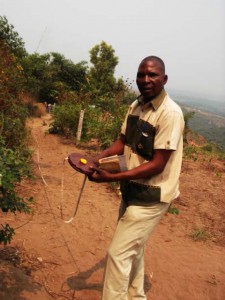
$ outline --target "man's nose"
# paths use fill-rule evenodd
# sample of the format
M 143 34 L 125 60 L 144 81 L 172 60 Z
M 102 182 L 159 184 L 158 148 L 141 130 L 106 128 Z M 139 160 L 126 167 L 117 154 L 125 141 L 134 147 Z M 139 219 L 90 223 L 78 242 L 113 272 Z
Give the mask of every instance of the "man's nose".
M 146 74 L 143 78 L 143 81 L 146 83 L 150 82 L 150 77 L 147 75 Z

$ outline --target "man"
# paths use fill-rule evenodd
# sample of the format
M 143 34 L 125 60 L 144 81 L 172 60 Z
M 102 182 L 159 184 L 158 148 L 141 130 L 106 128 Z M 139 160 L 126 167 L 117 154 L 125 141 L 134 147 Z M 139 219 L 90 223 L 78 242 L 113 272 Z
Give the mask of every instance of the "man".
M 182 112 L 178 105 L 169 97 L 164 88 L 168 78 L 165 72 L 164 62 L 156 56 L 149 56 L 142 60 L 138 69 L 136 83 L 141 94 L 129 107 L 119 138 L 98 157 L 100 158 L 118 154 L 125 154 L 128 170 L 117 173 L 113 173 L 94 167 L 95 172 L 90 179 L 97 182 L 121 181 L 122 200 L 117 227 L 111 244 L 108 251 L 102 298 L 104 300 L 146 299 L 144 291 L 144 251 L 145 243 L 155 227 L 167 210 L 172 200 L 179 196 L 179 179 L 182 157 L 184 120 Z

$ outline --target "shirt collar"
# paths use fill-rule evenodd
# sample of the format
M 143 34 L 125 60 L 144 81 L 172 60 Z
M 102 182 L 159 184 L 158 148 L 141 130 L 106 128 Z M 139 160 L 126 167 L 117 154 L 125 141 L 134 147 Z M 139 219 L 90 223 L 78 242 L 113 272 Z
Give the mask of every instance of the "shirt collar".
M 157 97 L 150 101 L 145 104 L 143 98 L 143 96 L 142 95 L 138 96 L 137 101 L 138 99 L 138 103 L 142 106 L 142 109 L 146 109 L 151 107 L 155 110 L 159 109 L 158 108 L 162 103 L 164 99 L 167 94 L 164 88 Z

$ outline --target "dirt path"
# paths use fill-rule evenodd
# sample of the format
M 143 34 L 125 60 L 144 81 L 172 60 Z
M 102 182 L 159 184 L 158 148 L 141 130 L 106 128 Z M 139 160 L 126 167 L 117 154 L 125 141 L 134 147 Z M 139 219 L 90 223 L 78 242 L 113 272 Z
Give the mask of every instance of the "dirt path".
M 85 154 L 85 150 L 78 149 L 70 142 L 57 136 L 45 134 L 47 127 L 43 122 L 49 123 L 49 115 L 39 119 L 34 119 L 29 122 L 32 132 L 34 143 L 33 167 L 36 179 L 31 182 L 22 182 L 21 192 L 35 197 L 34 214 L 30 216 L 24 215 L 0 215 L 2 222 L 9 222 L 16 230 L 16 235 L 10 245 L 6 249 L 0 248 L 0 300 L 39 300 L 58 299 L 95 300 L 100 299 L 105 254 L 112 237 L 116 224 L 118 207 L 120 200 L 118 195 L 106 184 L 97 184 L 87 181 L 76 218 L 67 225 L 63 220 L 69 219 L 72 215 L 77 197 L 83 180 L 83 175 L 74 171 L 67 163 L 63 164 L 63 160 L 70 153 L 78 151 Z M 225 274 L 224 255 L 225 237 L 224 204 L 225 206 L 224 164 L 220 162 L 201 163 L 184 161 L 181 179 L 181 197 L 174 205 L 180 211 L 179 215 L 167 214 L 155 231 L 146 248 L 146 288 L 148 299 L 155 300 L 222 300 L 225 294 Z M 205 237 L 204 241 L 195 241 L 189 236 L 194 233 L 196 238 Z M 62 190 L 62 176 L 64 172 L 64 182 Z

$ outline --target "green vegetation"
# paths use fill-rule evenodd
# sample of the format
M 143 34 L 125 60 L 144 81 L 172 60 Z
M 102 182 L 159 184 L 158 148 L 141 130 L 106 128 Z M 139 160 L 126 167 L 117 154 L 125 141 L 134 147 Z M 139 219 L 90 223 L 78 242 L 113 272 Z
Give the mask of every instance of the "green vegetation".
M 98 140 L 99 144 L 102 148 L 108 147 L 118 136 L 127 108 L 128 103 L 134 100 L 136 95 L 122 79 L 117 80 L 114 76 L 115 67 L 118 63 L 118 59 L 114 54 L 114 50 L 103 41 L 100 45 L 97 45 L 90 50 L 90 60 L 93 65 L 86 73 L 87 85 L 84 81 L 81 89 L 71 97 L 71 89 L 69 93 L 65 93 L 64 101 L 61 100 L 53 113 L 54 119 L 50 132 L 62 134 L 75 138 L 79 119 L 79 113 L 81 110 L 85 110 L 82 136 L 82 140 L 86 141 L 93 138 Z
M 194 228 L 190 235 L 191 238 L 195 241 L 205 241 L 211 238 L 211 234 L 209 232 L 207 228 Z
M 225 125 L 220 124 L 216 123 L 216 120 L 213 121 L 213 117 L 211 116 L 204 115 L 196 112 L 194 117 L 190 120 L 190 127 L 191 129 L 205 137 L 206 140 L 219 146 L 221 150 L 225 150 Z
M 70 60 L 66 59 L 63 55 L 54 52 L 41 55 L 37 54 L 37 53 L 25 56 L 22 60 L 21 63 L 23 67 L 26 79 L 26 89 L 41 102 L 56 103 L 62 103 L 69 98 L 73 98 L 79 92 L 80 92 L 87 82 L 86 79 L 86 73 L 87 67 L 86 62 L 82 62 L 75 64 Z
M 211 161 L 215 159 L 217 159 L 223 161 L 225 158 L 225 152 L 220 150 L 216 145 L 208 143 L 202 146 L 190 145 L 188 143 L 184 143 L 184 158 L 186 159 L 190 159 L 194 161 L 198 160 L 200 158 L 203 160 Z
M 27 53 L 25 49 L 23 40 L 15 30 L 13 25 L 9 24 L 7 18 L 4 16 L 0 16 L 0 40 L 5 42 L 5 43 L 8 47 L 13 55 L 19 59 L 20 59 L 26 55 L 27 55 Z
M 172 214 L 177 215 L 181 212 L 178 211 L 180 210 L 178 209 L 172 205 L 170 205 L 168 211 L 168 213 Z
M 19 196 L 16 189 L 17 184 L 21 181 L 23 177 L 30 175 L 28 164 L 30 154 L 27 148 L 27 132 L 25 124 L 28 113 L 26 106 L 22 103 L 21 96 L 24 92 L 25 80 L 23 73 L 23 69 L 19 62 L 24 53 L 23 45 L 17 34 L 12 31 L 13 27 L 7 24 L 6 18 L 0 18 L 0 54 L 1 58 L 0 63 L 0 143 L 0 209 L 5 213 L 11 212 L 12 213 L 20 212 L 29 213 L 32 200 L 30 197 L 23 198 Z M 0 243 L 6 244 L 10 242 L 14 233 L 14 229 L 8 224 L 1 224 L 0 235 Z
M 114 92 L 117 87 L 117 83 L 114 76 L 115 68 L 118 63 L 118 58 L 114 54 L 115 52 L 111 45 L 107 45 L 103 40 L 100 44 L 95 46 L 89 51 L 90 55 L 90 61 L 92 64 L 88 77 L 89 82 L 93 95 L 95 95 L 95 98 L 99 96 L 106 95 L 114 95 Z
M 54 117 L 54 121 L 49 131 L 51 133 L 56 133 L 64 135 L 67 137 L 73 137 L 76 133 L 78 125 L 79 119 L 79 115 L 82 108 L 80 104 L 73 103 L 68 101 L 60 105 L 61 106 L 56 106 L 53 113 Z
M 220 144 L 216 144 L 211 142 L 200 135 L 198 131 L 196 131 L 196 126 L 194 131 L 191 129 L 191 125 L 196 115 L 196 113 L 192 111 L 188 111 L 184 110 L 185 129 L 184 132 L 184 158 L 189 159 L 196 161 L 199 157 L 203 157 L 204 160 L 206 160 L 210 161 L 215 158 L 220 160 L 224 160 L 225 156 L 225 152 L 221 149 Z
M 225 117 L 216 115 L 216 114 L 197 111 L 190 111 L 185 108 L 182 108 L 183 111 L 185 116 L 186 116 L 186 120 L 188 128 L 201 135 L 209 142 L 218 146 L 221 151 L 225 151 Z

